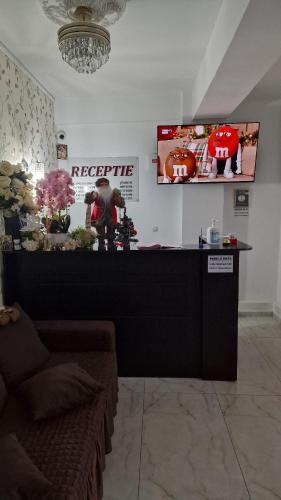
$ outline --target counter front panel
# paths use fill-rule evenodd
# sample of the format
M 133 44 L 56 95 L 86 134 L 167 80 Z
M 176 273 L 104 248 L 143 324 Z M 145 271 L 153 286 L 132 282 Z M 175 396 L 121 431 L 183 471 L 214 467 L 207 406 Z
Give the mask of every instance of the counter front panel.
M 182 250 L 140 251 L 108 253 L 90 252 L 7 252 L 3 254 L 3 265 L 2 280 L 4 303 L 9 305 L 17 300 L 33 319 L 104 319 L 114 321 L 116 327 L 119 376 L 196 377 L 221 380 L 236 380 L 237 369 L 238 278 L 239 274 L 239 249 L 206 249 L 202 251 L 192 248 Z M 233 255 L 233 272 L 208 273 L 208 255 Z

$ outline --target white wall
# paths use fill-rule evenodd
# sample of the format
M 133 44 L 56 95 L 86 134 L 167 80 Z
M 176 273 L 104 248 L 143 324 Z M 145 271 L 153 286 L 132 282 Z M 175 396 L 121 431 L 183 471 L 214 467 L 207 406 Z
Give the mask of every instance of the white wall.
M 281 303 L 281 277 L 278 283 L 278 259 L 281 254 L 280 237 L 281 191 L 281 150 L 280 146 L 281 128 L 281 111 L 279 107 L 256 103 L 248 99 L 229 117 L 229 121 L 261 121 L 261 128 L 256 183 L 247 186 L 250 190 L 250 210 L 249 217 L 235 217 L 233 211 L 234 185 L 190 186 L 156 186 L 155 169 L 150 160 L 156 151 L 156 123 L 182 123 L 182 100 L 180 95 L 169 96 L 140 96 L 135 99 L 127 99 L 97 102 L 82 106 L 78 103 L 57 103 L 57 121 L 58 127 L 66 130 L 70 156 L 140 156 L 140 202 L 128 204 L 129 213 L 133 218 L 138 229 L 141 242 L 145 244 L 157 242 L 169 244 L 192 243 L 197 242 L 200 228 L 205 232 L 212 216 L 218 218 L 223 232 L 235 232 L 239 238 L 254 246 L 251 252 L 241 254 L 240 293 L 241 310 L 257 309 L 263 311 L 272 310 L 272 304 L 277 301 Z M 85 206 L 74 207 L 73 216 L 73 224 L 81 224 L 84 220 Z M 155 225 L 159 225 L 159 233 L 153 233 L 151 229 Z
M 237 121 L 242 120 L 261 121 L 261 125 L 257 163 L 256 182 L 250 185 L 251 204 L 248 218 L 234 217 L 233 212 L 233 186 L 225 186 L 224 201 L 224 229 L 237 232 L 241 238 L 253 245 L 253 251 L 241 255 L 240 290 L 240 298 L 246 310 L 258 308 L 262 310 L 272 309 L 272 305 L 276 300 L 277 290 L 280 235 L 281 200 L 281 149 L 280 145 L 281 129 L 281 107 L 268 105 L 247 100 L 231 115 L 231 120 Z
M 241 240 L 247 242 L 253 246 L 253 251 L 241 254 L 240 265 L 240 309 L 247 311 L 254 310 L 265 311 L 272 310 L 272 305 L 277 301 L 280 305 L 280 317 L 281 315 L 281 254 L 280 231 L 281 205 L 281 149 L 280 145 L 281 129 L 281 107 L 254 102 L 248 97 L 227 120 L 231 121 L 261 121 L 261 126 L 257 164 L 256 182 L 252 184 L 240 184 L 239 187 L 247 187 L 250 191 L 250 208 L 248 217 L 235 217 L 233 207 L 234 191 L 238 185 L 183 186 L 183 226 L 182 231 L 184 243 L 196 243 L 201 226 L 205 232 L 212 216 L 219 218 L 221 228 L 224 233 L 235 232 Z
M 122 156 L 139 156 L 140 184 L 140 202 L 127 202 L 128 215 L 132 217 L 139 234 L 139 239 L 142 244 L 158 243 L 176 245 L 181 244 L 182 209 L 181 188 L 172 190 L 165 186 L 156 185 L 157 173 L 157 165 L 152 163 L 152 159 L 157 150 L 157 124 L 164 123 L 174 124 L 181 123 L 182 97 L 176 94 L 162 96 L 139 96 L 135 98 L 109 99 L 85 104 L 77 102 L 58 102 L 56 110 L 58 127 L 66 132 L 66 139 L 69 149 L 69 157 L 99 157 Z M 84 224 L 85 214 L 85 204 L 76 205 L 71 209 L 72 227 L 77 225 Z M 152 232 L 152 226 L 159 226 L 158 233 Z M 64 166 L 62 161 L 59 166 Z

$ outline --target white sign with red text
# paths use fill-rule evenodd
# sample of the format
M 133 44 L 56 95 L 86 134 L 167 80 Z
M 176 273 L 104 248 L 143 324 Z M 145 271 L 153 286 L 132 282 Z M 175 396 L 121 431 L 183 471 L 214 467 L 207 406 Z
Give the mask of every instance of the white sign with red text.
M 70 158 L 68 161 L 68 170 L 72 178 L 74 185 L 76 203 L 84 203 L 85 193 L 95 190 L 95 183 L 98 178 L 105 177 L 109 180 L 112 188 L 118 188 L 126 201 L 139 201 L 139 161 L 138 157 L 107 157 L 103 158 Z

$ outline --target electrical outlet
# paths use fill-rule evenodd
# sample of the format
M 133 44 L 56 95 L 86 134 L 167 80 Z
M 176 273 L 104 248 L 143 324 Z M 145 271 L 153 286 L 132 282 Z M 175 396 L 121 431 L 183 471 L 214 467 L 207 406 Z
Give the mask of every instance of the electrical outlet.
M 159 228 L 158 226 L 153 226 L 152 228 L 152 232 L 158 232 Z

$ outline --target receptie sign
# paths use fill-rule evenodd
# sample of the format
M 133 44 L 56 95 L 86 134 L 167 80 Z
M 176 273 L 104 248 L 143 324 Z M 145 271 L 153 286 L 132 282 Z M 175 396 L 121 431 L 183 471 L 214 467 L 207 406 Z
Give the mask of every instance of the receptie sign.
M 209 255 L 208 258 L 208 273 L 233 273 L 233 255 Z
M 95 183 L 98 178 L 105 177 L 109 180 L 112 188 L 118 188 L 126 201 L 139 201 L 139 157 L 117 157 L 109 158 L 70 158 L 68 161 L 68 170 L 73 180 L 75 195 L 75 203 L 84 203 L 85 193 L 95 190 Z

